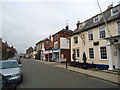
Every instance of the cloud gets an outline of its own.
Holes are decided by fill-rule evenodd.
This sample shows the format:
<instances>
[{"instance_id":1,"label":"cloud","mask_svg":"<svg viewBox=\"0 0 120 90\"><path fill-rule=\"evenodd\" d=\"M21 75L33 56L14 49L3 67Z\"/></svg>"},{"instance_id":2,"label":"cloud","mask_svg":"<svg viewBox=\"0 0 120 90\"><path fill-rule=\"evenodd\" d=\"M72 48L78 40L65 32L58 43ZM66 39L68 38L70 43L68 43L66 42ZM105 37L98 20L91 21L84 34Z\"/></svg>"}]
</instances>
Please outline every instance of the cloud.
<instances>
[{"instance_id":1,"label":"cloud","mask_svg":"<svg viewBox=\"0 0 120 90\"><path fill-rule=\"evenodd\" d=\"M72 0L68 2L68 1L63 0L59 2L56 2L57 0L55 2L49 1L51 2L46 2L41 0L41 2L34 1L32 0L28 2L27 0L18 0L12 1L14 0L2 0L2 2L0 6L0 18L2 18L2 21L0 21L0 27L2 31L3 40L8 41L9 44L17 48L18 52L24 52L29 46L33 46L34 47L36 42L43 39L47 37L51 34L53 34L59 31L64 28L66 24L66 20L69 20L69 25L71 30L74 30L76 27L76 23L78 20L82 22L86 20L99 13L100 12L95 0L91 0L91 2L87 0L79 0L79 2ZM117 3L117 0L105 0L107 1L101 0L102 1L99 0L103 11L104 10L105 10L109 4L112 4L109 2ZM1 36L1 32L0 34Z\"/></svg>"}]
</instances>

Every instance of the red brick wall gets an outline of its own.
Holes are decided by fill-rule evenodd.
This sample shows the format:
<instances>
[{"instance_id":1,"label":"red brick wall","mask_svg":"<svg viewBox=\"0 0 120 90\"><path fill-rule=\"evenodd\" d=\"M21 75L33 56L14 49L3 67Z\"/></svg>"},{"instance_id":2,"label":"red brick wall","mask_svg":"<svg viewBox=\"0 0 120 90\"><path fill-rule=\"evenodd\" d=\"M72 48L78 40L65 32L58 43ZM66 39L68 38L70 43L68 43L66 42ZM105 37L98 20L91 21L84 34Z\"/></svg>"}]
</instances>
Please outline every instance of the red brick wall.
<instances>
[{"instance_id":1,"label":"red brick wall","mask_svg":"<svg viewBox=\"0 0 120 90\"><path fill-rule=\"evenodd\" d=\"M48 50L52 45L52 41L48 40L44 41L44 46L45 50Z\"/></svg>"},{"instance_id":2,"label":"red brick wall","mask_svg":"<svg viewBox=\"0 0 120 90\"><path fill-rule=\"evenodd\" d=\"M70 53L70 49L61 49L61 54L64 54L64 58L68 59L67 60L67 61L71 61Z\"/></svg>"}]
</instances>

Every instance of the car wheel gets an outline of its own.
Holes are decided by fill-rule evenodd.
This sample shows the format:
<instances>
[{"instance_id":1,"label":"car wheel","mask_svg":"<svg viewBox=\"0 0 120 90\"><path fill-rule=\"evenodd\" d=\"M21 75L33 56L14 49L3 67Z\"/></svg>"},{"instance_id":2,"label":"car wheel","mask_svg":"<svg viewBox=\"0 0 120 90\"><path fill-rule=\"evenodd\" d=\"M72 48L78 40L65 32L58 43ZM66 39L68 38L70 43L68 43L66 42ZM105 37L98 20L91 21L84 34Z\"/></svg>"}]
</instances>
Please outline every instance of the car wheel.
<instances>
[{"instance_id":1,"label":"car wheel","mask_svg":"<svg viewBox=\"0 0 120 90\"><path fill-rule=\"evenodd\" d=\"M20 84L21 83L23 82L23 74L21 74Z\"/></svg>"}]
</instances>

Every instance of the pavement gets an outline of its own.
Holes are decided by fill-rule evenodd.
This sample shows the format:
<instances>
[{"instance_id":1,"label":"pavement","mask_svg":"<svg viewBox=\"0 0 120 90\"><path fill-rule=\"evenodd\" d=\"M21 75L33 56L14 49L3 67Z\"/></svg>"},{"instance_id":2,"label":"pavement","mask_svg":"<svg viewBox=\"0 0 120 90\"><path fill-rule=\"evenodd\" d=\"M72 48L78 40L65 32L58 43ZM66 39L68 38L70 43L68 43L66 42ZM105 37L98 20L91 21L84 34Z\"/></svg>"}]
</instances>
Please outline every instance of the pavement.
<instances>
[{"instance_id":1,"label":"pavement","mask_svg":"<svg viewBox=\"0 0 120 90\"><path fill-rule=\"evenodd\" d=\"M103 70L99 71L101 70L98 70L84 69L71 66L68 66L66 69L66 65L61 63L55 62L51 62L39 60L34 60L40 62L54 66L69 70L79 73L87 75L93 77L101 79L107 81L117 84L119 84L120 86L120 74L112 73L111 71L105 70L101 71Z\"/></svg>"}]
</instances>

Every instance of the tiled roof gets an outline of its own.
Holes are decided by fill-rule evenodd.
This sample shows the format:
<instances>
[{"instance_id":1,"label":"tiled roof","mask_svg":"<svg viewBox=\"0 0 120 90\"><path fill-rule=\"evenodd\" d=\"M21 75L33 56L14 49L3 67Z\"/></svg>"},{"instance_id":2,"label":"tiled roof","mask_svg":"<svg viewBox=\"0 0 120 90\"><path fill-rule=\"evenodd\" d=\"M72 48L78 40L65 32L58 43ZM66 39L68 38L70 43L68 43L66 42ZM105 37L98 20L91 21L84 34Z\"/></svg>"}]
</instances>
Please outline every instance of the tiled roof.
<instances>
[{"instance_id":1,"label":"tiled roof","mask_svg":"<svg viewBox=\"0 0 120 90\"><path fill-rule=\"evenodd\" d=\"M99 15L103 15L101 13L97 15L92 17L92 18L89 19L84 22L85 24L82 28L75 30L73 34L71 36L79 33L87 30L95 27L100 25L105 24L103 17L97 22L95 23L93 22L93 18ZM112 21L116 19L120 19L120 4L115 6L116 8L118 5L119 9L119 13L115 15L111 16L111 8L106 10L106 11L103 12L104 16L106 20L106 22L108 22ZM114 8L114 7L113 6L113 8Z\"/></svg>"}]
</instances>

